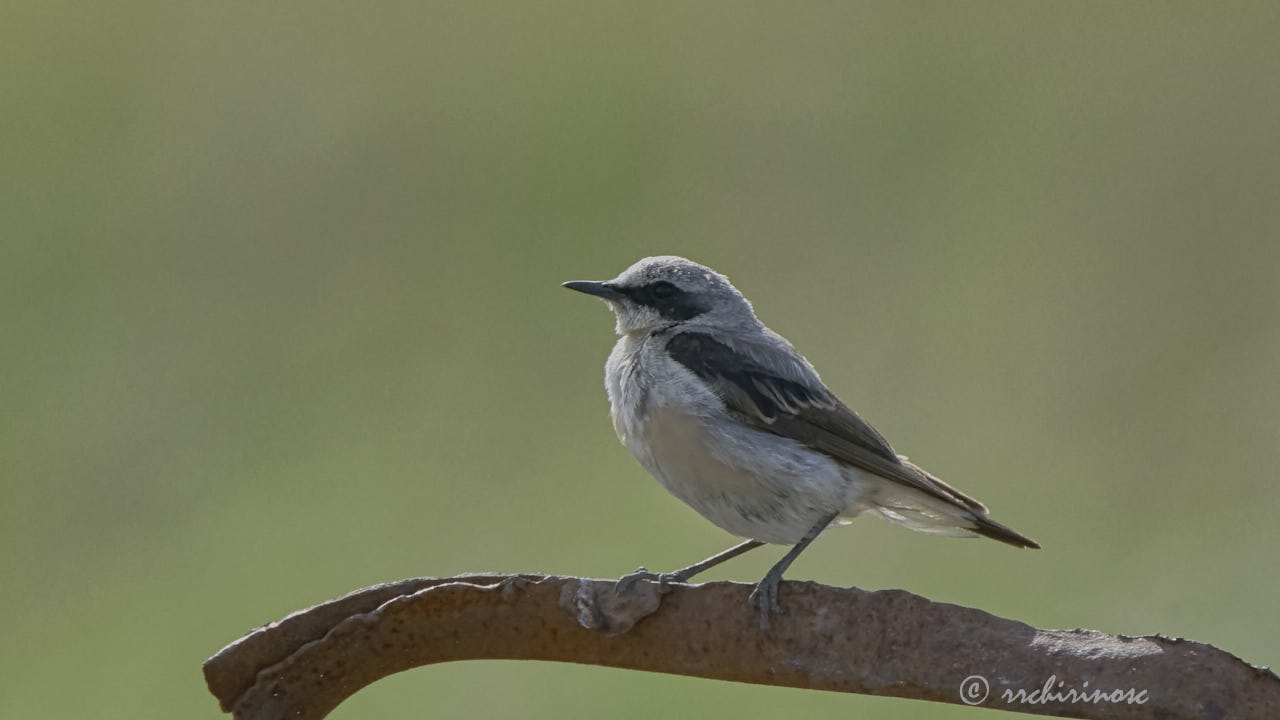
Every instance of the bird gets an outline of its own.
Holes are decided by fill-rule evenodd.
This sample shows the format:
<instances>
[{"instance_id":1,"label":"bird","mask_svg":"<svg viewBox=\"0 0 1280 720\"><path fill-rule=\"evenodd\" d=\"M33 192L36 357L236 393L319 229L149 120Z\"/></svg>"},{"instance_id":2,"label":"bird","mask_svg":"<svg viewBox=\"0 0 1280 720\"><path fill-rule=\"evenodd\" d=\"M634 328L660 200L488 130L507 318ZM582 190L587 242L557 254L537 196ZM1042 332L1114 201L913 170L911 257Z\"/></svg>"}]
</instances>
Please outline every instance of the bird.
<instances>
[{"instance_id":1,"label":"bird","mask_svg":"<svg viewBox=\"0 0 1280 720\"><path fill-rule=\"evenodd\" d=\"M1036 542L991 518L985 506L896 453L883 436L844 403L821 380L815 369L787 340L761 323L751 304L725 275L680 256L643 257L610 281L565 281L563 287L604 300L614 313L617 339L605 365L605 383L614 430L624 447L668 491L722 530L745 540L720 553L677 571L654 574L643 567L619 580L620 593L643 581L657 582L663 591L727 560L769 543L792 546L753 588L748 600L766 630L772 615L783 613L778 584L793 561L831 524L846 524L861 513L874 514L913 530L945 536L985 536L1018 548L1040 548Z\"/></svg>"}]
</instances>

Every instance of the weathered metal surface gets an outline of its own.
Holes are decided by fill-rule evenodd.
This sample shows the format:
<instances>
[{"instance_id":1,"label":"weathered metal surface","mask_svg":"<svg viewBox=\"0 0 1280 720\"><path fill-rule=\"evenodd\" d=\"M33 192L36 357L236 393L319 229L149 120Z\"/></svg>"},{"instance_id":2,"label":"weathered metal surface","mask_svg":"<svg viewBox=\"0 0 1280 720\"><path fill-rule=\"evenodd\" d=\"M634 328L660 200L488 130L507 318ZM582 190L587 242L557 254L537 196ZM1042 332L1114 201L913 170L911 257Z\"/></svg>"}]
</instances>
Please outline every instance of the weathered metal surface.
<instances>
[{"instance_id":1,"label":"weathered metal surface","mask_svg":"<svg viewBox=\"0 0 1280 720\"><path fill-rule=\"evenodd\" d=\"M207 660L204 671L211 691L239 720L323 717L352 693L384 676L423 665L466 659L531 659L582 663L753 683L921 699L1068 717L1129 719L1280 718L1280 678L1209 645L1158 636L1131 638L1083 630L1041 630L973 609L933 602L901 590L870 592L793 581L781 585L785 613L763 632L746 600L752 586L730 582L676 587L661 597L653 584L642 583L629 595L618 597L614 581L533 575L479 575L411 580L361 590L261 627Z\"/></svg>"}]
</instances>

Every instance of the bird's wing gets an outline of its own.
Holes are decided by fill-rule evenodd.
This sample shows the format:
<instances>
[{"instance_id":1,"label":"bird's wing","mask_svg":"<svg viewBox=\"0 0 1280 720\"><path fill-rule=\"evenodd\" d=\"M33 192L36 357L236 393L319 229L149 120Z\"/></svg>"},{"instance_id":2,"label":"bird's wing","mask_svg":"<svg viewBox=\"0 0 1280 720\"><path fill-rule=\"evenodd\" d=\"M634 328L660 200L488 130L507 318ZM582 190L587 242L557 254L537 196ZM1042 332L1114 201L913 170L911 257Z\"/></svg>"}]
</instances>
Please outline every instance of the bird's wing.
<instances>
[{"instance_id":1,"label":"bird's wing","mask_svg":"<svg viewBox=\"0 0 1280 720\"><path fill-rule=\"evenodd\" d=\"M986 513L985 506L898 456L883 437L823 385L806 361L786 345L787 357L779 357L782 351L756 343L748 350L739 350L705 333L686 330L672 336L665 347L669 355L704 381L736 417L752 427L798 441L843 463L899 483L981 515Z\"/></svg>"}]
</instances>

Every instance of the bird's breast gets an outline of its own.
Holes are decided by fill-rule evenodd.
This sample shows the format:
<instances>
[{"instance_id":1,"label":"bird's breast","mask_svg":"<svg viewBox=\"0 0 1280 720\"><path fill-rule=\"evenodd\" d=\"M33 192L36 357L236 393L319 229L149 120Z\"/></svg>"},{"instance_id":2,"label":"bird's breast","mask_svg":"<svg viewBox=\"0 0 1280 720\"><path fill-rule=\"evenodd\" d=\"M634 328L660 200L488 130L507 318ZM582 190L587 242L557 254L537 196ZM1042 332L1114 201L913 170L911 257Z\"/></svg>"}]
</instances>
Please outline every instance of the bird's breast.
<instances>
[{"instance_id":1,"label":"bird's breast","mask_svg":"<svg viewBox=\"0 0 1280 720\"><path fill-rule=\"evenodd\" d=\"M617 344L606 365L606 388L610 402L613 426L620 441L629 447L628 438L636 435L647 412L648 398L648 386L639 351L641 345L624 336Z\"/></svg>"}]
</instances>

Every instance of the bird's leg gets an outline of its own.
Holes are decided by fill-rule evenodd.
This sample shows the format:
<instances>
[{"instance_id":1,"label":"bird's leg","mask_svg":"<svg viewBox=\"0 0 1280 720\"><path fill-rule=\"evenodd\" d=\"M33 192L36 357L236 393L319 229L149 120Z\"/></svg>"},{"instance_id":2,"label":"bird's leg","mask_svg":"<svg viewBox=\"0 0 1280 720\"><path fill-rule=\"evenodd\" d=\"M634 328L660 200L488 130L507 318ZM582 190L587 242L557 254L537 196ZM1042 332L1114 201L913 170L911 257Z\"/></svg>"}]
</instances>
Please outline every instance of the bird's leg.
<instances>
[{"instance_id":1,"label":"bird's leg","mask_svg":"<svg viewBox=\"0 0 1280 720\"><path fill-rule=\"evenodd\" d=\"M818 523L767 572L765 576L756 586L749 597L749 603L759 610L762 629L768 629L770 613L783 613L779 600L778 587L784 573L804 549L837 517L839 513L832 513Z\"/></svg>"},{"instance_id":2,"label":"bird's leg","mask_svg":"<svg viewBox=\"0 0 1280 720\"><path fill-rule=\"evenodd\" d=\"M668 573L653 573L642 566L635 572L620 578L617 584L617 593L629 593L637 582L644 580L658 583L661 592L666 592L670 583L683 583L700 573L723 562L738 556L766 543L756 540L747 540L724 551L687 567Z\"/></svg>"}]
</instances>

